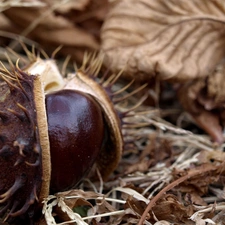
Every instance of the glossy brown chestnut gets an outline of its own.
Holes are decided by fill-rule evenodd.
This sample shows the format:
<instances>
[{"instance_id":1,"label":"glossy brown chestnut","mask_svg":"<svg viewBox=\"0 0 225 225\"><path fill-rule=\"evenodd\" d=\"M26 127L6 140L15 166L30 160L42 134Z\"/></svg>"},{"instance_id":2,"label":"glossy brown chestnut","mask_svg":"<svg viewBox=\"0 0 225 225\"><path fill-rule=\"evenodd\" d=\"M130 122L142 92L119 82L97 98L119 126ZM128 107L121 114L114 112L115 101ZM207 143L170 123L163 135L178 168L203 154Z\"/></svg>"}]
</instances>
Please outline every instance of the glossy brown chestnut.
<instances>
[{"instance_id":1,"label":"glossy brown chestnut","mask_svg":"<svg viewBox=\"0 0 225 225\"><path fill-rule=\"evenodd\" d=\"M51 163L52 167L51 176L50 189L51 193L67 190L76 186L81 179L86 175L93 165L106 140L104 128L104 119L102 114L102 110L100 106L93 97L88 94L73 90L62 90L46 95L46 108L50 143Z\"/></svg>"}]
</instances>

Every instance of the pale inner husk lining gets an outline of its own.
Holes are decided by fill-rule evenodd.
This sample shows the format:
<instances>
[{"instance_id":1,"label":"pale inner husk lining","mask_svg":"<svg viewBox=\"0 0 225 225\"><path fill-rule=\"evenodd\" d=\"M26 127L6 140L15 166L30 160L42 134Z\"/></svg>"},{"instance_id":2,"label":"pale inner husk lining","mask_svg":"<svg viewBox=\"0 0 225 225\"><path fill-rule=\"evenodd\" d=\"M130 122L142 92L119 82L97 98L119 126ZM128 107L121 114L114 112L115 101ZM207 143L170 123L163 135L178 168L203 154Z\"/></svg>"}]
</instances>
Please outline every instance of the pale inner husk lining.
<instances>
[{"instance_id":1,"label":"pale inner husk lining","mask_svg":"<svg viewBox=\"0 0 225 225\"><path fill-rule=\"evenodd\" d=\"M39 196L39 200L40 202L49 195L50 181L51 175L50 146L48 132L48 128L46 111L45 106L45 97L43 84L42 79L40 75L36 75L34 81L34 95L37 113L37 117L38 127L40 138L40 143L42 150L42 182L41 191Z\"/></svg>"}]
</instances>

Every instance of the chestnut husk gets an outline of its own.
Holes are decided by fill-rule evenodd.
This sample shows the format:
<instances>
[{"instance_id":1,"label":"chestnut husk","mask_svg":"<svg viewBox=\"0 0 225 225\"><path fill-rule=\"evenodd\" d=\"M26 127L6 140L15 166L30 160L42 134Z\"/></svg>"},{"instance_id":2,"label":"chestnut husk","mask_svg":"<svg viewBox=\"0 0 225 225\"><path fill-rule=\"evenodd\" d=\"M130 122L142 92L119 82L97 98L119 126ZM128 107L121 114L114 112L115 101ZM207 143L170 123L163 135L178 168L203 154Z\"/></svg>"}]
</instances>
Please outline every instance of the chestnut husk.
<instances>
[{"instance_id":1,"label":"chestnut husk","mask_svg":"<svg viewBox=\"0 0 225 225\"><path fill-rule=\"evenodd\" d=\"M80 69L65 86L64 89L87 96L91 99L93 105L97 105L97 113L99 118L96 123L101 123L101 134L102 138L94 154L93 160L90 164L88 169L77 179L61 189L60 184L56 189L51 182L51 174L57 166L52 166L53 160L51 160L54 150L50 151L51 139L48 132L48 123L45 102L44 82L43 77L37 73L31 76L28 71L22 71L17 65L11 73L4 66L0 71L2 81L0 87L0 125L1 129L0 138L0 161L3 171L7 172L0 175L0 204L2 207L0 212L5 215L5 220L9 221L13 218L32 218L34 214L42 205L42 200L49 195L50 187L50 183L52 184L51 192L62 191L75 187L86 174L92 166L95 160L98 168L103 179L106 180L116 167L120 159L123 146L123 141L120 124L120 120L109 97L103 88ZM85 141L81 140L82 145L85 145ZM57 155L55 160L59 162ZM67 90L63 90L60 92L67 92ZM53 95L55 93L50 93L49 96ZM95 119L95 112L92 119ZM45 101L48 102L48 96ZM76 108L73 105L72 110ZM53 139L52 143L57 139ZM8 178L10 173L10 179Z\"/></svg>"},{"instance_id":2,"label":"chestnut husk","mask_svg":"<svg viewBox=\"0 0 225 225\"><path fill-rule=\"evenodd\" d=\"M1 82L0 89L1 96L0 101L0 163L2 171L0 174L0 203L2 207L0 211L1 215L6 214L4 220L20 217L32 217L40 202L40 200L47 196L49 187L48 180L50 179L49 150L48 135L46 135L47 127L47 123L43 120L39 123L40 118L45 118L45 112L41 111L44 103L44 96L40 94L42 85L41 76L31 76L17 69L11 73L2 71L1 77L5 80ZM43 156L43 148L48 153ZM43 170L43 163L47 165Z\"/></svg>"}]
</instances>

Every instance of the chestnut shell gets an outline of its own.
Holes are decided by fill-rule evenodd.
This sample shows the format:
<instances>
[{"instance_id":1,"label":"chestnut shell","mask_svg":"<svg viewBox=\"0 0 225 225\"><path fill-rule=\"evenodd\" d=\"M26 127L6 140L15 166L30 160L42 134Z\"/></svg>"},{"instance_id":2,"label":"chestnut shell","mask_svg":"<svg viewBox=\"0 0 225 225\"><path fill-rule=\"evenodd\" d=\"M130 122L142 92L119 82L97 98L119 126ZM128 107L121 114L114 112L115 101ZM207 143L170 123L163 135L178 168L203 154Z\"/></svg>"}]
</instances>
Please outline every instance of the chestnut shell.
<instances>
[{"instance_id":1,"label":"chestnut shell","mask_svg":"<svg viewBox=\"0 0 225 225\"><path fill-rule=\"evenodd\" d=\"M112 102L105 90L87 75L79 70L75 79L70 80L67 87L72 86L73 91L63 90L61 92L73 92L72 108L67 111L70 115L65 121L60 118L61 122L66 122L67 125L72 125L77 126L78 122L71 122L77 115L72 113L79 109L78 118L82 118L82 129L85 131L76 133L80 139L79 146L84 146L85 154L88 153L84 161L79 161L75 167L61 161L63 155L55 144L58 140L59 136L51 134L51 129L54 131L56 123L50 130L51 138L49 138L48 131L48 127L46 113L51 118L46 111L44 97L44 83L42 75L31 75L20 70L17 64L15 68L11 73L4 67L0 69L0 76L2 79L0 85L0 162L1 168L4 173L0 173L0 215L5 214L4 219L8 221L12 218L20 219L21 218L33 218L34 213L42 204L42 200L48 196L51 177L52 175L51 192L60 191L74 187L90 169L97 157L96 167L97 166L103 179L107 179L119 162L122 153L123 141L119 119ZM88 113L84 115L74 99L74 95L79 96L79 99L86 99L83 107L87 109ZM60 137L63 145L63 138L73 139L71 134L67 131ZM77 159L78 155L73 152L71 157L67 157L72 162ZM60 122L59 130L65 130L64 124ZM63 146L63 152L70 152L70 148ZM51 160L49 141L53 147L51 151L53 156ZM84 170L79 175L77 168ZM90 152L93 154L90 161ZM61 166L56 166L55 161ZM76 171L71 176L71 171ZM69 105L67 101L63 101L67 105ZM78 153L82 148L78 148ZM84 167L83 167L85 163L89 163ZM58 169L63 171L58 173ZM45 101L48 102L48 96ZM90 144L87 140L91 140ZM79 105L81 100L78 100Z\"/></svg>"},{"instance_id":2,"label":"chestnut shell","mask_svg":"<svg viewBox=\"0 0 225 225\"><path fill-rule=\"evenodd\" d=\"M70 189L76 186L92 167L99 153L102 149L106 140L104 120L101 107L92 96L79 91L65 89L46 95L46 108L50 143L51 163L51 169L52 167L51 175L50 190L52 193Z\"/></svg>"},{"instance_id":3,"label":"chestnut shell","mask_svg":"<svg viewBox=\"0 0 225 225\"><path fill-rule=\"evenodd\" d=\"M42 183L42 155L37 121L36 108L34 98L34 84L37 77L31 76L16 70L10 81L5 78L6 82L1 82L0 87L0 163L1 167L0 180L0 203L1 207L0 212L2 215L7 213L5 218L21 216L25 213L31 217L32 217L38 202L38 196L40 195Z\"/></svg>"}]
</instances>

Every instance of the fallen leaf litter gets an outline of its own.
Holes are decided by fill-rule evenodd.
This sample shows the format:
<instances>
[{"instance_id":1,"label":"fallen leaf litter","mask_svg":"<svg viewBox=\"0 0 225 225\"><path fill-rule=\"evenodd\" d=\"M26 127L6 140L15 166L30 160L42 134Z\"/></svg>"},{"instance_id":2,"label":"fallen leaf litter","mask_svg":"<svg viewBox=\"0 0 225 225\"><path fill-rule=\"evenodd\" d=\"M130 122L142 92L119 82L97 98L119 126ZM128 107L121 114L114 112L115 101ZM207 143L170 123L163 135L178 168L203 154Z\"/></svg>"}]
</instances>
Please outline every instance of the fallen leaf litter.
<instances>
[{"instance_id":1,"label":"fallen leaf litter","mask_svg":"<svg viewBox=\"0 0 225 225\"><path fill-rule=\"evenodd\" d=\"M128 0L104 2L105 7L90 16L88 12L92 6L88 0L83 0L73 4L69 1L65 1L65 7L57 11L59 2L56 5L50 1L36 1L37 6L33 4L31 16L39 19L33 21L28 15L29 10L23 6L19 8L12 5L0 5L3 13L0 18L4 21L1 35L6 37L9 31L34 40L46 50L47 46L52 50L61 44L65 46L62 52L70 55L80 63L84 51L100 50L105 56L105 66L110 66L110 70L117 71L123 70L124 77L128 78L136 76L141 82L145 82L151 78L157 78L157 83L170 82L174 92L179 92L178 97L173 100L177 102L178 98L184 109L192 115L191 119L178 107L179 114L169 108L161 108L160 105L163 101L156 89L151 90L156 100L156 104L149 106L141 105L136 113L127 118L127 128L132 127L134 123L142 125L131 129L125 129L127 147L124 151L119 167L107 182L103 182L100 175L98 181L85 180L78 189L51 196L44 202L43 211L45 218L37 224L57 224L53 216L57 213L63 224L74 221L78 224L148 224L222 224L224 220L224 190L223 186L224 178L223 126L224 102L224 81L223 76L224 72L224 23L225 7L222 0L212 1L193 0L188 2L175 0L166 1L140 0ZM186 124L198 124L211 136L180 127L163 117L167 113L169 119L176 115ZM88 25L87 14L91 18L96 18L96 33L91 33L84 29ZM126 104L118 106L125 110L126 105L136 105L138 97L132 96ZM68 12L75 9L80 12L80 16L76 27L76 17L70 17ZM82 217L72 210L81 206L86 209L86 215ZM6 62L4 55L5 50L1 44L1 59ZM10 47L14 47L16 40L6 44ZM78 37L70 39L70 35ZM15 20L18 24L15 30ZM47 16L49 23L45 23ZM219 143L212 142L211 138ZM22 22L21 16L26 21ZM117 84L119 89L122 84ZM102 22L104 23L99 32Z\"/></svg>"}]
</instances>

